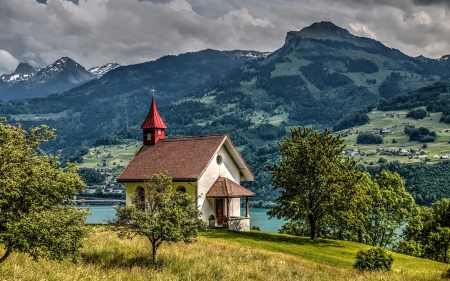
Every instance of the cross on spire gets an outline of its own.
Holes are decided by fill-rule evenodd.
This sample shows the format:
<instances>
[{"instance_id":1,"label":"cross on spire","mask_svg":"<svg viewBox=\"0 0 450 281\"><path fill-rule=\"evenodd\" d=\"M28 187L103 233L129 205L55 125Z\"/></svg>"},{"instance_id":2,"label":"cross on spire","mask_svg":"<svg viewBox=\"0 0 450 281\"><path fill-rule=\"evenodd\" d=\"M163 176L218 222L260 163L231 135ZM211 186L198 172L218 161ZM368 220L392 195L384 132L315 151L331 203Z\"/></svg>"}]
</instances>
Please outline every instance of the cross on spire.
<instances>
[{"instance_id":1,"label":"cross on spire","mask_svg":"<svg viewBox=\"0 0 450 281\"><path fill-rule=\"evenodd\" d=\"M155 89L153 88L151 89L152 97L154 97L154 95Z\"/></svg>"}]
</instances>

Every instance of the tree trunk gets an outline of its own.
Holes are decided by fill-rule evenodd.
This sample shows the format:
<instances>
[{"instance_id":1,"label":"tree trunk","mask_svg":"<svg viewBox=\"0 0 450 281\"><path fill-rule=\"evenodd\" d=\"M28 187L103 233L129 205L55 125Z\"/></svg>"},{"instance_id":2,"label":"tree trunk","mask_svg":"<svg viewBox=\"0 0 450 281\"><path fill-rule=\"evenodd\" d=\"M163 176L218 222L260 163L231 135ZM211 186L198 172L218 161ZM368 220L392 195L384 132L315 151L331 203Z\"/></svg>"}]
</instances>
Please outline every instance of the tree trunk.
<instances>
[{"instance_id":1,"label":"tree trunk","mask_svg":"<svg viewBox=\"0 0 450 281\"><path fill-rule=\"evenodd\" d=\"M6 248L6 252L4 254L0 259L0 263L4 262L12 252L13 251L9 249L11 248Z\"/></svg>"},{"instance_id":2,"label":"tree trunk","mask_svg":"<svg viewBox=\"0 0 450 281\"><path fill-rule=\"evenodd\" d=\"M358 230L358 242L362 244L363 242L363 238L362 231L360 230Z\"/></svg>"},{"instance_id":3,"label":"tree trunk","mask_svg":"<svg viewBox=\"0 0 450 281\"><path fill-rule=\"evenodd\" d=\"M157 257L157 249L156 242L152 242L152 261L154 266L156 267Z\"/></svg>"},{"instance_id":4,"label":"tree trunk","mask_svg":"<svg viewBox=\"0 0 450 281\"><path fill-rule=\"evenodd\" d=\"M314 215L310 214L309 213L308 218L310 223L311 235L311 239L316 240L317 238L317 232L316 221L314 217Z\"/></svg>"}]
</instances>

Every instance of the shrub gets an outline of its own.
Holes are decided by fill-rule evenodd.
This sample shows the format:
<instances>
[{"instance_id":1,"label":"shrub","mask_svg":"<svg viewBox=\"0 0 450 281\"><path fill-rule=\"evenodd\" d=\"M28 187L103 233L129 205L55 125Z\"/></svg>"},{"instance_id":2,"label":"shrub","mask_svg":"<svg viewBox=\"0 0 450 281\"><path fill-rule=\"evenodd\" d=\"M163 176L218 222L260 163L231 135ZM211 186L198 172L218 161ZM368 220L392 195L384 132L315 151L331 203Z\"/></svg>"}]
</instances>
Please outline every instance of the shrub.
<instances>
[{"instance_id":1,"label":"shrub","mask_svg":"<svg viewBox=\"0 0 450 281\"><path fill-rule=\"evenodd\" d=\"M257 231L261 231L260 227L254 225L254 226L251 227L251 230Z\"/></svg>"},{"instance_id":2,"label":"shrub","mask_svg":"<svg viewBox=\"0 0 450 281\"><path fill-rule=\"evenodd\" d=\"M414 109L410 111L406 114L406 117L411 117L415 119L422 119L426 117L427 116L427 112L423 109Z\"/></svg>"},{"instance_id":3,"label":"shrub","mask_svg":"<svg viewBox=\"0 0 450 281\"><path fill-rule=\"evenodd\" d=\"M379 144L383 143L383 136L381 135L376 135L369 132L365 132L363 133L358 134L356 143L357 142L359 144Z\"/></svg>"},{"instance_id":4,"label":"shrub","mask_svg":"<svg viewBox=\"0 0 450 281\"><path fill-rule=\"evenodd\" d=\"M382 157L380 157L378 161L378 163L387 163L388 162L387 159L386 159Z\"/></svg>"},{"instance_id":5,"label":"shrub","mask_svg":"<svg viewBox=\"0 0 450 281\"><path fill-rule=\"evenodd\" d=\"M375 247L365 251L362 250L357 253L356 257L356 261L354 265L354 268L360 271L389 271L393 262L393 257L389 254L383 248L379 247Z\"/></svg>"}]
</instances>

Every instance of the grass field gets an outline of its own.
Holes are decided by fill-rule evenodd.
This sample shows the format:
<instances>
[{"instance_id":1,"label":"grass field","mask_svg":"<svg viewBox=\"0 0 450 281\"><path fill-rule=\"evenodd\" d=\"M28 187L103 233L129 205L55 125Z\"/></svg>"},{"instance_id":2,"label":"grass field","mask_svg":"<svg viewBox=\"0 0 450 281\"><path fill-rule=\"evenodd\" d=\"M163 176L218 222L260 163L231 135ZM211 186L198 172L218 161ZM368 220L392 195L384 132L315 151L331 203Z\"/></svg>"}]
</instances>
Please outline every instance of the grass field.
<instances>
[{"instance_id":1,"label":"grass field","mask_svg":"<svg viewBox=\"0 0 450 281\"><path fill-rule=\"evenodd\" d=\"M67 110L57 113L37 114L21 114L11 115L11 118L14 118L15 121L30 121L49 120L53 120L58 119L64 117L68 117L69 115ZM73 116L78 118L79 114L80 113L74 113Z\"/></svg>"},{"instance_id":2,"label":"grass field","mask_svg":"<svg viewBox=\"0 0 450 281\"><path fill-rule=\"evenodd\" d=\"M100 228L94 228L87 241L82 253L82 260L76 264L66 261L60 263L41 260L34 262L28 256L21 254L12 254L0 267L0 280L205 280L439 280L439 276L445 268L444 264L393 253L394 259L392 271L387 273L378 272L361 274L352 268L356 252L362 249L368 249L368 246L349 242L326 240L314 242L307 238L259 232L239 233L222 230L215 230L202 233L195 243L186 245L182 243L174 244L163 244L158 253L158 264L155 269L151 263L150 243L144 237L133 240L119 240L114 233Z\"/></svg>"},{"instance_id":3,"label":"grass field","mask_svg":"<svg viewBox=\"0 0 450 281\"><path fill-rule=\"evenodd\" d=\"M438 138L436 142L428 143L426 150L428 152L426 156L432 158L431 163L435 163L443 160L433 157L436 155L441 156L446 154L450 154L450 132L445 132L445 130L450 130L450 124L442 123L438 123L442 113L430 113L430 116L420 120L416 120L412 118L405 118L407 110L391 111L379 111L375 110L369 113L370 120L368 124L354 128L353 132L363 132L370 131L374 128L389 128L393 133L384 137L384 143L379 146L385 149L392 150L404 149L408 150L412 148L416 150L422 149L423 143L415 141L410 142L408 135L403 134L404 125L414 123L416 128L423 127L436 131ZM101 146L90 148L90 154L84 157L84 163L78 166L90 168L102 167L104 160L107 168L111 168L114 163L127 165L141 146L141 142L134 140L127 140L125 144L121 145L113 145ZM406 156L396 156L378 155L361 157L361 155L356 155L354 158L362 163L368 163L372 162L376 164L381 156L389 161L397 160L404 163L415 163L423 161L425 159L410 159ZM256 111L254 116L251 116L251 121L257 124L267 121L271 124L278 125L287 118L287 113L280 111L277 115L271 116L262 111ZM364 153L376 152L377 145L356 144L357 133L344 138L347 149L358 149ZM395 139L397 143L391 142Z\"/></svg>"},{"instance_id":4,"label":"grass field","mask_svg":"<svg viewBox=\"0 0 450 281\"><path fill-rule=\"evenodd\" d=\"M450 130L450 124L442 123L438 123L442 113L430 113L430 116L420 120L416 120L412 118L406 118L407 110L391 111L381 111L375 110L367 114L371 117L369 123L359 127L355 127L352 132L363 132L370 131L374 128L387 128L394 133L384 136L384 143L379 146L389 150L397 150L400 148L408 150L412 148L416 150L422 149L423 143L415 141L409 142L409 136L403 133L405 125L413 123L416 128L425 127L432 131L436 131L438 138L435 142L427 143L428 147L425 149L428 153L425 155L432 158L431 163L443 160L433 157L436 155L441 156L446 154L450 154L450 132L445 132L445 130ZM391 156L379 155L363 157L356 155L356 159L368 163L372 162L376 163L381 156L389 161L398 160L405 163L425 161L417 159L410 159L406 156ZM357 133L346 137L345 138L346 149L358 149L363 152L367 153L376 151L377 145L356 144ZM395 139L397 143L391 142Z\"/></svg>"},{"instance_id":5,"label":"grass field","mask_svg":"<svg viewBox=\"0 0 450 281\"><path fill-rule=\"evenodd\" d=\"M103 161L105 161L106 165L104 168L111 168L120 164L127 165L134 156L141 146L141 142L134 140L127 140L125 144L117 145L103 145L95 147L91 147L88 154L84 156L84 163L78 165L79 167L94 168L103 168Z\"/></svg>"}]
</instances>

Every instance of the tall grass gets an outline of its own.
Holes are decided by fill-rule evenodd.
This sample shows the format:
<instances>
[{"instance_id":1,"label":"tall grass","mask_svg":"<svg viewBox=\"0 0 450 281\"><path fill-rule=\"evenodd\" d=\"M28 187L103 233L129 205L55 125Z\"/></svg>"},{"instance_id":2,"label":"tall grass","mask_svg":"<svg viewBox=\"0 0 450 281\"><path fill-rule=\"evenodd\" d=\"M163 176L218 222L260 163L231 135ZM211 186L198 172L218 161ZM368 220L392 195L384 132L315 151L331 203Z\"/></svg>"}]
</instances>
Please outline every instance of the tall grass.
<instances>
[{"instance_id":1,"label":"tall grass","mask_svg":"<svg viewBox=\"0 0 450 281\"><path fill-rule=\"evenodd\" d=\"M139 238L132 240L119 240L114 233L97 228L92 231L82 253L82 260L77 265L67 261L60 263L41 260L35 262L27 256L22 254L12 254L0 267L0 280L162 280L435 280L439 279L440 272L433 269L419 272L405 268L388 273L359 274L344 262L334 266L320 259L313 261L309 258L301 257L301 253L285 252L279 249L271 248L271 243L278 243L287 250L292 249L301 252L302 245L284 240L277 241L280 236L270 234L250 234L246 235L243 243L241 234L210 231L200 236L196 242L188 245L181 243L161 246L158 256L159 261L156 269L151 262L151 252L150 243L144 238ZM326 247L318 244L315 250L319 255ZM257 243L252 245L250 241L253 235ZM268 237L273 240L264 242ZM314 247L306 244L303 247ZM334 256L339 257L339 253Z\"/></svg>"}]
</instances>

